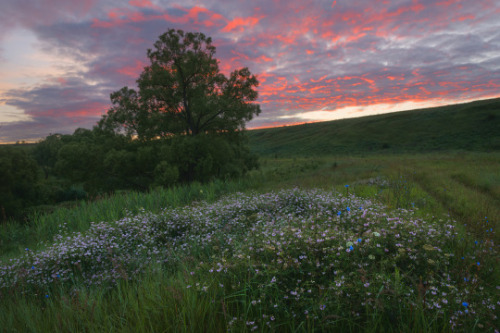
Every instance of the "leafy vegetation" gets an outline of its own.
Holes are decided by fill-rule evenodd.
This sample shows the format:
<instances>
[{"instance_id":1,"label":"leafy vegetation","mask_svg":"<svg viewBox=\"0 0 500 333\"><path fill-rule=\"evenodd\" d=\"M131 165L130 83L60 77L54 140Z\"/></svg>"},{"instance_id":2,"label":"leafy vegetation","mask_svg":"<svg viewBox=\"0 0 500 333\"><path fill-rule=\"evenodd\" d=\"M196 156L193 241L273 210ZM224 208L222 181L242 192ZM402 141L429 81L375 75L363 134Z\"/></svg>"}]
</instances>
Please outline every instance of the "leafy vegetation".
<instances>
[{"instance_id":1,"label":"leafy vegetation","mask_svg":"<svg viewBox=\"0 0 500 333\"><path fill-rule=\"evenodd\" d=\"M36 204L38 198L36 186L32 186L36 184L39 176L37 163L23 150L15 149L10 147L0 147L0 175L0 221L7 219L7 216L16 216L18 212L30 205Z\"/></svg>"}]
</instances>

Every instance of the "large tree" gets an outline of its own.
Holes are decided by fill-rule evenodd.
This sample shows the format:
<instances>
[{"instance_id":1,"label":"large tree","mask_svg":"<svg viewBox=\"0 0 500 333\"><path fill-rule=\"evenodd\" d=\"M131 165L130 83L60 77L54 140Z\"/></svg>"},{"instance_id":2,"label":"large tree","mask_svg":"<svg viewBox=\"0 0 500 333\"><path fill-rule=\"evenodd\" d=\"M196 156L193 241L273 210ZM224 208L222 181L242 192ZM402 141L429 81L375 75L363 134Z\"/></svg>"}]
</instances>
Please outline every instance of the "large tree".
<instances>
[{"instance_id":1,"label":"large tree","mask_svg":"<svg viewBox=\"0 0 500 333\"><path fill-rule=\"evenodd\" d=\"M181 30L169 29L154 45L154 50L148 49L147 54L151 63L144 70L137 81L138 91L125 87L111 94L112 107L98 124L102 128L138 137L141 141L181 134L192 136L211 133L234 132L245 128L245 123L260 113L260 106L254 102L258 96L256 89L258 82L256 77L246 68L235 70L227 77L220 72L211 38L201 33L186 33Z\"/></svg>"}]
</instances>

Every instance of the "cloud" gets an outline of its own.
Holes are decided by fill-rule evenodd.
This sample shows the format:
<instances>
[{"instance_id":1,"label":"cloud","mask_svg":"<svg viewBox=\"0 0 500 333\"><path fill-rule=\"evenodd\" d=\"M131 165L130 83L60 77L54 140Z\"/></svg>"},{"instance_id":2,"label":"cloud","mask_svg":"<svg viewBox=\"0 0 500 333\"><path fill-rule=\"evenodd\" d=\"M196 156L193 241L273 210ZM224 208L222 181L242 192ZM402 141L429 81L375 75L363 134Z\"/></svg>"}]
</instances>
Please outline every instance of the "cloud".
<instances>
[{"instance_id":1,"label":"cloud","mask_svg":"<svg viewBox=\"0 0 500 333\"><path fill-rule=\"evenodd\" d=\"M234 1L207 0L203 2L188 0L182 2L145 0L97 0L74 2L51 0L43 9L35 0L10 1L1 12L0 24L12 33L17 28L29 29L37 38L36 48L56 59L50 63L58 63L57 74L37 75L38 83L0 91L0 99L11 109L21 110L30 121L5 122L1 132L13 128L32 137L46 126L46 135L54 129L50 118L68 133L80 126L91 126L109 106L109 94L125 86L134 87L136 78L149 61L146 54L160 34L171 28L202 32L213 39L222 72L226 74L239 67L248 67L260 79L259 98L263 112L248 127L263 126L317 120L320 115L331 120L339 115L368 114L371 106L376 110L392 110L398 106L442 104L499 96L500 78L500 23L497 18L500 11L498 1L424 0L280 1L276 0ZM27 75L22 68L13 67L12 72ZM0 50L4 47L0 34Z\"/></svg>"},{"instance_id":2,"label":"cloud","mask_svg":"<svg viewBox=\"0 0 500 333\"><path fill-rule=\"evenodd\" d=\"M5 92L0 102L4 103L11 108L23 110L27 119L4 123L0 135L4 136L10 136L10 142L20 140L35 140L46 136L50 133L72 133L76 128L81 127L92 128L109 107L109 98L103 90L96 86L83 83L81 78L57 78L40 86L24 89L15 89Z\"/></svg>"}]
</instances>

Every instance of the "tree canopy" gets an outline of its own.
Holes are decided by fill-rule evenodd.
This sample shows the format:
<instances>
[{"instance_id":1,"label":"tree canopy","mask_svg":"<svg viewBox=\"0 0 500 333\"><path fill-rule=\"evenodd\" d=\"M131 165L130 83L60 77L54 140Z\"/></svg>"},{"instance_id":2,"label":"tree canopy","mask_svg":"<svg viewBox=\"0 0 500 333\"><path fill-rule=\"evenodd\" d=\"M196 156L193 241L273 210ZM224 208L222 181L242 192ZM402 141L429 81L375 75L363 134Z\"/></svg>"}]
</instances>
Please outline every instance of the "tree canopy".
<instances>
[{"instance_id":1,"label":"tree canopy","mask_svg":"<svg viewBox=\"0 0 500 333\"><path fill-rule=\"evenodd\" d=\"M260 106L254 102L258 96L256 89L259 80L246 68L237 69L227 77L220 72L211 38L201 33L194 33L171 29L160 36L153 49L146 51L151 64L145 67L137 81L138 91L125 87L111 94L112 107L98 124L101 128L132 136L137 136L141 141L181 134L192 135L226 132L234 132L245 128L245 123L260 113Z\"/></svg>"}]
</instances>

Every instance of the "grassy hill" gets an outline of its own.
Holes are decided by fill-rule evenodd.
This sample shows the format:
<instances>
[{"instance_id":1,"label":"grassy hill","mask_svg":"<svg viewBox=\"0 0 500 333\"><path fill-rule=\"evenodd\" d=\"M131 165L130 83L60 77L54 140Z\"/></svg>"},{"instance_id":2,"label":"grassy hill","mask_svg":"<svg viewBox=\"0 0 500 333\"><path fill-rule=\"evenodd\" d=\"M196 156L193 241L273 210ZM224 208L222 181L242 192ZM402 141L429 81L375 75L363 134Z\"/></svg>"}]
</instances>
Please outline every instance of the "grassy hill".
<instances>
[{"instance_id":1,"label":"grassy hill","mask_svg":"<svg viewBox=\"0 0 500 333\"><path fill-rule=\"evenodd\" d=\"M248 131L251 149L261 155L298 156L312 156L338 154L354 154L375 152L384 153L426 152L448 150L491 151L500 151L500 98L462 104L400 112L366 117L315 123L293 126Z\"/></svg>"}]
</instances>

